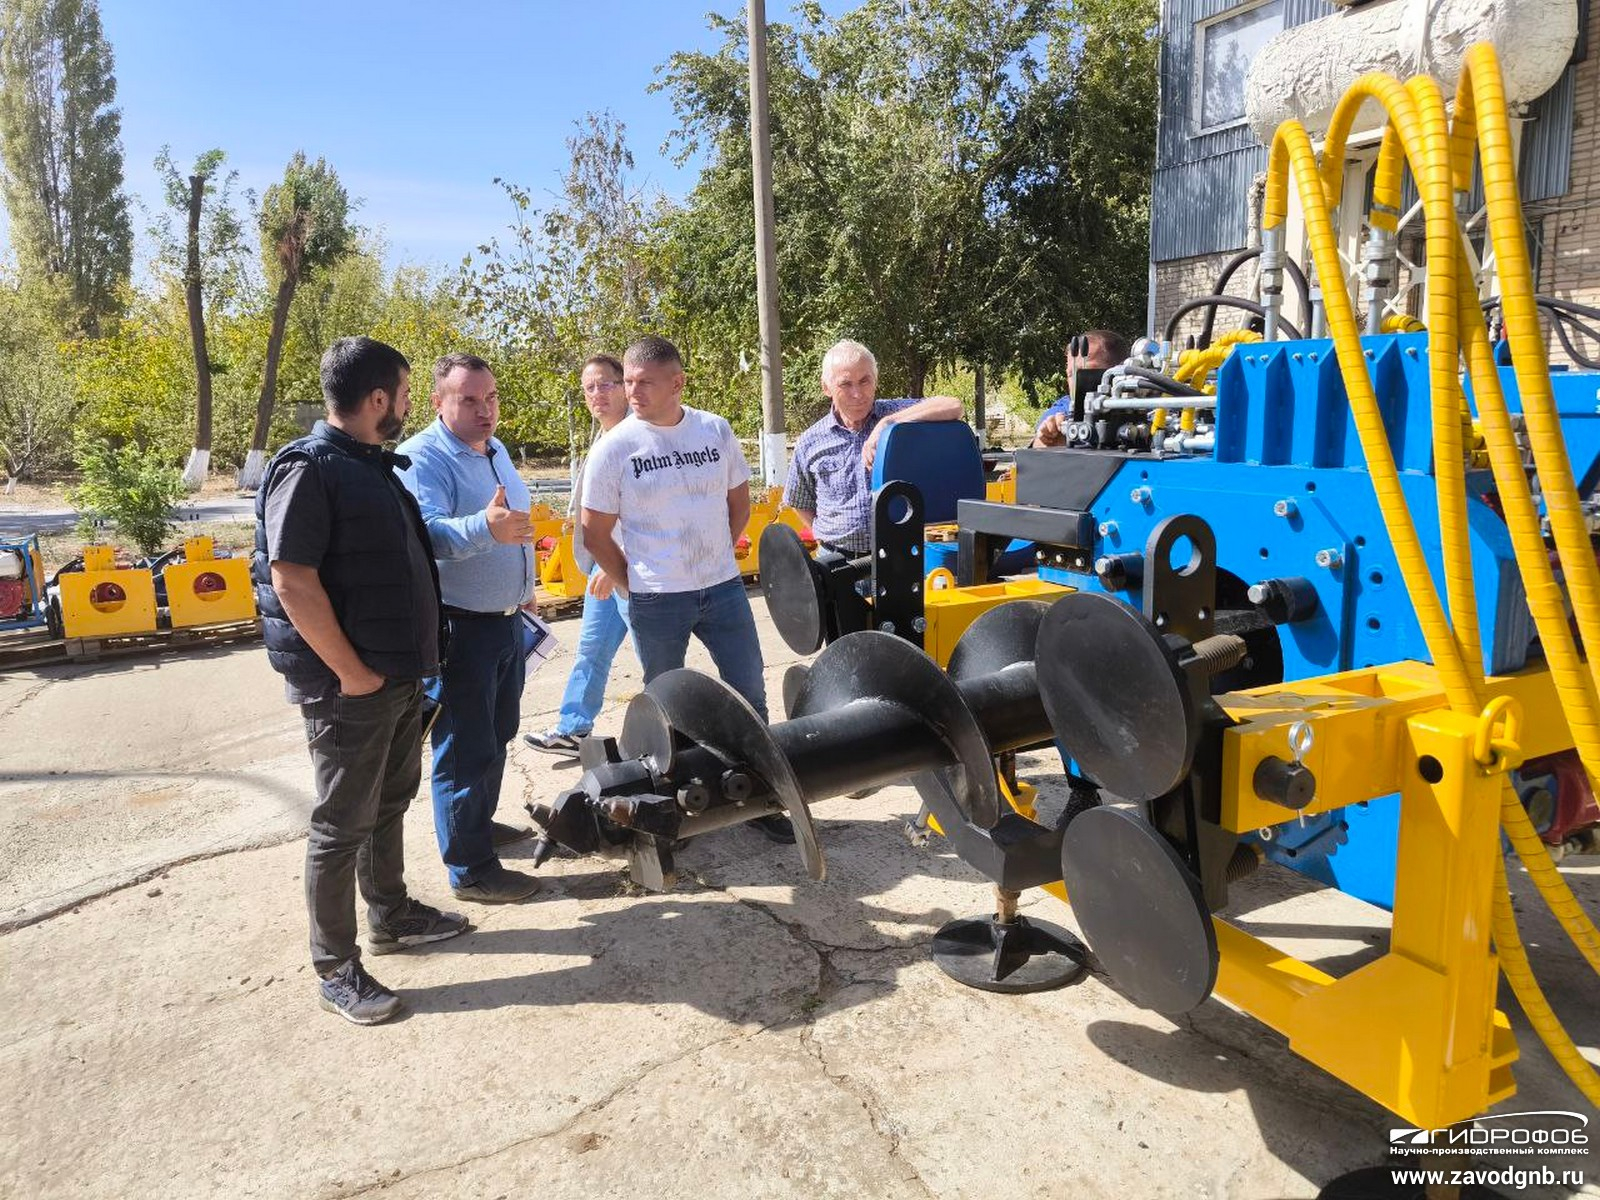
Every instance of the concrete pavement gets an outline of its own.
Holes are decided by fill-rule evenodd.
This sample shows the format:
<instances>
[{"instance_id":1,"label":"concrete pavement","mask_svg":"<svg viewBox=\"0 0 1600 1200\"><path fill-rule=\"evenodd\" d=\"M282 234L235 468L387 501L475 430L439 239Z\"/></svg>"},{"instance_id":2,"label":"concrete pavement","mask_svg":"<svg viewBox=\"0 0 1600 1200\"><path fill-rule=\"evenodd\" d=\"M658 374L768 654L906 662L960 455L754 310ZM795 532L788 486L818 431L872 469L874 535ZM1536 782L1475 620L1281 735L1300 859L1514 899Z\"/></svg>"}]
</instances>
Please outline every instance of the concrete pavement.
<instances>
[{"instance_id":1,"label":"concrete pavement","mask_svg":"<svg viewBox=\"0 0 1600 1200\"><path fill-rule=\"evenodd\" d=\"M310 776L299 725L258 645L0 675L0 1125L0 1196L590 1197L1214 1197L1299 1200L1343 1172L1383 1161L1391 1119L1378 1107L1294 1056L1279 1037L1215 1000L1179 1023L1136 1009L1096 974L1060 992L1009 998L959 988L927 961L928 940L945 919L988 911L988 886L937 842L918 850L901 833L917 802L907 787L817 807L829 881L807 882L793 851L738 828L697 840L681 854L682 885L670 895L638 894L612 863L555 858L535 903L473 910L474 932L426 951L368 960L375 974L407 997L411 1015L389 1026L360 1030L316 1009L300 880ZM1346 969L1382 943L1383 914L1276 870L1256 877L1235 904L1241 923L1298 954ZM1581 1046L1600 1045L1593 977L1533 897L1517 903L1540 976ZM1521 1092L1503 1109L1585 1108L1518 1018ZM448 901L425 800L408 814L409 880L423 899ZM506 808L553 794L576 773L518 745L508 773ZM550 722L570 659L561 655L528 685L524 728ZM640 686L637 664L624 650L601 727ZM758 607L772 697L790 661ZM1600 871L1591 863L1567 869L1591 913L1600 909ZM1026 911L1071 925L1067 908L1033 892ZM1034 756L1022 773L1049 780L1051 758Z\"/></svg>"}]
</instances>

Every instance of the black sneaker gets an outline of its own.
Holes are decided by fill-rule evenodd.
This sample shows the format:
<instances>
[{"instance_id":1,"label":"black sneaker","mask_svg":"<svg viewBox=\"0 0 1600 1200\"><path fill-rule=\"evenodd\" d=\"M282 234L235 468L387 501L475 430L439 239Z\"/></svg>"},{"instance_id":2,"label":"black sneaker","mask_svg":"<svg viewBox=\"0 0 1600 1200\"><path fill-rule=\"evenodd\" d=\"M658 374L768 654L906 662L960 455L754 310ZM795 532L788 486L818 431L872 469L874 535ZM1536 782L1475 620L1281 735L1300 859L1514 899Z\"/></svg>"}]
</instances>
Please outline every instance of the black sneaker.
<instances>
[{"instance_id":1,"label":"black sneaker","mask_svg":"<svg viewBox=\"0 0 1600 1200\"><path fill-rule=\"evenodd\" d=\"M456 913L447 913L414 899L409 899L407 910L399 916L369 930L367 943L372 953L379 955L394 953L416 946L449 939L465 932L470 925L465 917Z\"/></svg>"},{"instance_id":2,"label":"black sneaker","mask_svg":"<svg viewBox=\"0 0 1600 1200\"><path fill-rule=\"evenodd\" d=\"M514 903L531 897L539 888L539 882L534 876L498 865L486 870L476 879L469 883L452 888L453 894L459 900L488 904Z\"/></svg>"},{"instance_id":3,"label":"black sneaker","mask_svg":"<svg viewBox=\"0 0 1600 1200\"><path fill-rule=\"evenodd\" d=\"M347 963L331 976L320 980L320 1004L323 1009L337 1013L352 1023L364 1026L376 1025L394 1017L404 1009L399 997L372 978L357 961Z\"/></svg>"},{"instance_id":4,"label":"black sneaker","mask_svg":"<svg viewBox=\"0 0 1600 1200\"><path fill-rule=\"evenodd\" d=\"M579 753L579 739L582 735L562 733L553 728L542 732L525 734L523 739L526 744L535 750L564 757L576 757Z\"/></svg>"},{"instance_id":5,"label":"black sneaker","mask_svg":"<svg viewBox=\"0 0 1600 1200\"><path fill-rule=\"evenodd\" d=\"M497 821L491 821L492 844L496 848L511 845L533 836L533 830L526 826L515 826Z\"/></svg>"},{"instance_id":6,"label":"black sneaker","mask_svg":"<svg viewBox=\"0 0 1600 1200\"><path fill-rule=\"evenodd\" d=\"M795 844L796 838L790 818L779 814L772 814L767 816L755 819L749 823L772 842L783 844Z\"/></svg>"}]
</instances>

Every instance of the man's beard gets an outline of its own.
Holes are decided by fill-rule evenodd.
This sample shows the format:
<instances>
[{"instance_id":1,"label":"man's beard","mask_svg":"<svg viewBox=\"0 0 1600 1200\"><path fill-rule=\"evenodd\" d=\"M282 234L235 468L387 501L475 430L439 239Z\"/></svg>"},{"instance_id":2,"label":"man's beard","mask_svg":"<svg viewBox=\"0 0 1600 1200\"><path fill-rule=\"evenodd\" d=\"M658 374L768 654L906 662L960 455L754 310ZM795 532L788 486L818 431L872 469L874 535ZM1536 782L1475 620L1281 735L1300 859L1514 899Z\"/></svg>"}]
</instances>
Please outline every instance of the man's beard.
<instances>
[{"instance_id":1,"label":"man's beard","mask_svg":"<svg viewBox=\"0 0 1600 1200\"><path fill-rule=\"evenodd\" d=\"M377 427L377 432L381 441L391 441L397 439L404 429L404 418L397 413L395 402L391 399L386 410Z\"/></svg>"}]
</instances>

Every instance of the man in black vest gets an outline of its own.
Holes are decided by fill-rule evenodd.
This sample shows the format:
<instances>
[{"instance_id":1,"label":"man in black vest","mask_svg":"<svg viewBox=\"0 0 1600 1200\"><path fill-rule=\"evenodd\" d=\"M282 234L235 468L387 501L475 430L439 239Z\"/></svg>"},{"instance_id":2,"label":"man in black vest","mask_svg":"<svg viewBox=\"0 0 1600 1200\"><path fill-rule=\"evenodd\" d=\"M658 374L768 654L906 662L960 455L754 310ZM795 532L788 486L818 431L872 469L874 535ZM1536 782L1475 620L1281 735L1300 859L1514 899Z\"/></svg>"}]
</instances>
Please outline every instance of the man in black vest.
<instances>
[{"instance_id":1,"label":"man in black vest","mask_svg":"<svg viewBox=\"0 0 1600 1200\"><path fill-rule=\"evenodd\" d=\"M407 462L382 447L400 434L409 406L409 363L391 346L360 336L337 340L322 358L321 375L327 414L310 435L285 446L269 464L256 499L257 532L252 572L269 660L286 679L288 699L302 708L316 784L305 871L313 963L320 977L321 1005L360 1025L378 1024L401 1011L400 999L365 972L356 940L355 884L368 904L369 948L377 955L455 936L467 929L466 919L409 898L403 876L403 817L420 784L423 678L438 674L443 643L438 581L420 512L394 471Z\"/></svg>"}]
</instances>

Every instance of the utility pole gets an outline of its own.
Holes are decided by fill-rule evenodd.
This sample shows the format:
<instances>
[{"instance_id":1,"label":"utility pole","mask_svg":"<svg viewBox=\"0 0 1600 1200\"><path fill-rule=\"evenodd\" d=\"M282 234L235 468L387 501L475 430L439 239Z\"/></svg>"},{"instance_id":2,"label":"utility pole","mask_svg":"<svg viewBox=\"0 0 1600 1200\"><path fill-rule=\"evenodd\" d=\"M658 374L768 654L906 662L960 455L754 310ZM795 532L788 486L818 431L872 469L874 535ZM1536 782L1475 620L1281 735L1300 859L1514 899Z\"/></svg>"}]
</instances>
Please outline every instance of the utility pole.
<instances>
[{"instance_id":1,"label":"utility pole","mask_svg":"<svg viewBox=\"0 0 1600 1200\"><path fill-rule=\"evenodd\" d=\"M775 217L772 187L772 163L769 130L766 31L764 0L747 0L751 147L753 171L758 310L763 417L760 460L765 487L782 487L786 473L786 444L774 235Z\"/></svg>"}]
</instances>

